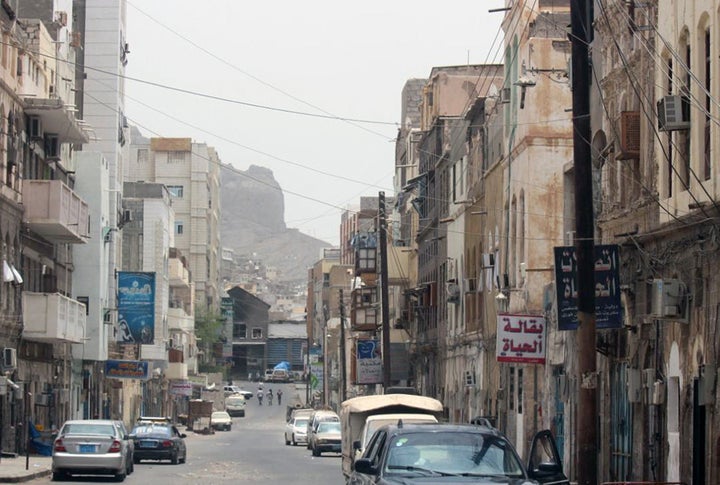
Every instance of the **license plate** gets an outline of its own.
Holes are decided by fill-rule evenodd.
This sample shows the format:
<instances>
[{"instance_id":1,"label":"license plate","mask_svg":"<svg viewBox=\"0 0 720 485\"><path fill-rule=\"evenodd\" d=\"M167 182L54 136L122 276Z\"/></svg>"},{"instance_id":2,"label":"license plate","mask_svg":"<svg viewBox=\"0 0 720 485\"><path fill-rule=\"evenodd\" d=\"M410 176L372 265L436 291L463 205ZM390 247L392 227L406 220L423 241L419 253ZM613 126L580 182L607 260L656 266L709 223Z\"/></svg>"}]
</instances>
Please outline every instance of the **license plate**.
<instances>
[{"instance_id":1,"label":"license plate","mask_svg":"<svg viewBox=\"0 0 720 485\"><path fill-rule=\"evenodd\" d=\"M96 448L95 445L84 444L80 444L82 445L79 445L79 452L82 453L94 453Z\"/></svg>"},{"instance_id":2,"label":"license plate","mask_svg":"<svg viewBox=\"0 0 720 485\"><path fill-rule=\"evenodd\" d=\"M156 442L152 441L143 441L139 443L139 447L144 448L152 448L156 447Z\"/></svg>"}]
</instances>

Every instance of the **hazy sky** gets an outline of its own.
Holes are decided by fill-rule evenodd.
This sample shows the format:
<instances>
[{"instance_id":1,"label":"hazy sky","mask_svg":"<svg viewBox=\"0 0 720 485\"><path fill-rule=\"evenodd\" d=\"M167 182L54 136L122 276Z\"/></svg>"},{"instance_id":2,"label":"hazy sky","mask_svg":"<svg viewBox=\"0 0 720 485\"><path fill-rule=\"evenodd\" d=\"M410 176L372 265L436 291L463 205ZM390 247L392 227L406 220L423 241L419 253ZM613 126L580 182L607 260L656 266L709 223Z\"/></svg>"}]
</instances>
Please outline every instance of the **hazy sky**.
<instances>
[{"instance_id":1,"label":"hazy sky","mask_svg":"<svg viewBox=\"0 0 720 485\"><path fill-rule=\"evenodd\" d=\"M443 2L420 0L367 0L363 2L282 0L254 2L242 0L128 0L127 40L130 47L127 75L140 81L126 81L126 113L131 123L138 126L145 136L188 137L216 148L222 161L244 171L252 164L272 169L285 194L285 219L288 227L337 245L341 209L358 202L361 195L375 196L382 190L391 197L394 156L394 140L400 119L401 91L407 79L427 77L434 66L492 63L502 62L502 33L497 34L504 13L488 13L489 9L504 7L505 0L450 0ZM368 121L342 121L331 117ZM287 111L314 114L308 116Z\"/></svg>"}]
</instances>

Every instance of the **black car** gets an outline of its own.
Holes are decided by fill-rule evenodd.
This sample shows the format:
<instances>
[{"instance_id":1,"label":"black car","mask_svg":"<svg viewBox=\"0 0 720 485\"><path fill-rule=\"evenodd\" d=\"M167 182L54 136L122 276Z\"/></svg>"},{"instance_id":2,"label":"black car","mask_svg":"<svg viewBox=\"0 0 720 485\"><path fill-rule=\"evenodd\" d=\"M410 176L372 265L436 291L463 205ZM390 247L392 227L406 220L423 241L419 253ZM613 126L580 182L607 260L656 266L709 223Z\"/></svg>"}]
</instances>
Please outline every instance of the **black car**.
<instances>
[{"instance_id":1,"label":"black car","mask_svg":"<svg viewBox=\"0 0 720 485\"><path fill-rule=\"evenodd\" d=\"M356 461L348 483L355 485L365 484L460 483L484 483L496 485L527 485L533 483L568 484L558 457L557 449L548 430L537 434L533 443L530 464L526 469L511 443L496 429L484 426L444 424L399 424L387 425L378 429L368 444L362 457Z\"/></svg>"},{"instance_id":2,"label":"black car","mask_svg":"<svg viewBox=\"0 0 720 485\"><path fill-rule=\"evenodd\" d=\"M184 440L186 434L179 432L176 427L170 424L158 423L144 423L136 426L129 437L134 441L134 463L140 463L141 460L170 460L172 464L185 463L187 456L186 446Z\"/></svg>"}]
</instances>

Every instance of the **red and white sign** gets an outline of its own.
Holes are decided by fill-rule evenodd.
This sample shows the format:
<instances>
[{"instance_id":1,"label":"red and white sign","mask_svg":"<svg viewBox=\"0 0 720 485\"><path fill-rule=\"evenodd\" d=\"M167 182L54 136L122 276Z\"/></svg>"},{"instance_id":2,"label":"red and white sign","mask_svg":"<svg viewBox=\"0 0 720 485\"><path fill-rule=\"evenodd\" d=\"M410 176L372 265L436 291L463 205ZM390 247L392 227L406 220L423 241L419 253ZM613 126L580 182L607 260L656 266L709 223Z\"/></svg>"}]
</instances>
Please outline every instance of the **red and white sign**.
<instances>
[{"instance_id":1,"label":"red and white sign","mask_svg":"<svg viewBox=\"0 0 720 485\"><path fill-rule=\"evenodd\" d=\"M192 394L192 383L187 381L171 381L169 390L170 394L174 395L191 396Z\"/></svg>"},{"instance_id":2,"label":"red and white sign","mask_svg":"<svg viewBox=\"0 0 720 485\"><path fill-rule=\"evenodd\" d=\"M545 364L546 338L546 322L544 317L532 315L497 315L497 333L496 352L497 362L540 364Z\"/></svg>"}]
</instances>

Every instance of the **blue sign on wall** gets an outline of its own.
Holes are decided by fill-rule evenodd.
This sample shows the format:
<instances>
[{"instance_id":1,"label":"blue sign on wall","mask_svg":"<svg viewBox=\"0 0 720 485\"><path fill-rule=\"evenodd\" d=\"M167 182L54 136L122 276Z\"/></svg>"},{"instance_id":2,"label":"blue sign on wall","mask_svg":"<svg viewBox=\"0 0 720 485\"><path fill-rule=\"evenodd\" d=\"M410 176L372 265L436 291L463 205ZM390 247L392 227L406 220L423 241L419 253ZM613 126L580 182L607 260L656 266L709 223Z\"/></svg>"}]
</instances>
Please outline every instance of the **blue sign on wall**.
<instances>
[{"instance_id":1,"label":"blue sign on wall","mask_svg":"<svg viewBox=\"0 0 720 485\"><path fill-rule=\"evenodd\" d=\"M148 362L146 361L107 360L105 364L105 375L107 378L130 379L139 379L144 380L148 379Z\"/></svg>"},{"instance_id":2,"label":"blue sign on wall","mask_svg":"<svg viewBox=\"0 0 720 485\"><path fill-rule=\"evenodd\" d=\"M596 328L600 329L621 328L622 322L621 293L619 275L619 247L615 245L595 245L594 273L595 279L595 306ZM577 292L577 269L576 248L572 246L554 247L555 263L555 281L558 315L558 330L576 330L579 325L578 321Z\"/></svg>"},{"instance_id":3,"label":"blue sign on wall","mask_svg":"<svg viewBox=\"0 0 720 485\"><path fill-rule=\"evenodd\" d=\"M119 328L118 343L131 343L152 344L154 340L155 306L155 272L118 272L118 324Z\"/></svg>"}]
</instances>

